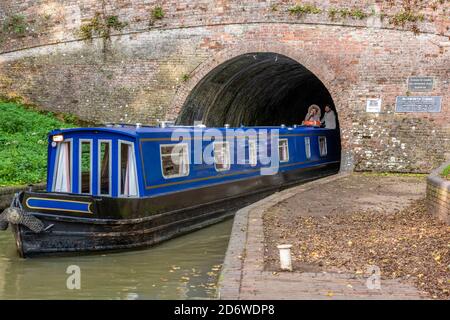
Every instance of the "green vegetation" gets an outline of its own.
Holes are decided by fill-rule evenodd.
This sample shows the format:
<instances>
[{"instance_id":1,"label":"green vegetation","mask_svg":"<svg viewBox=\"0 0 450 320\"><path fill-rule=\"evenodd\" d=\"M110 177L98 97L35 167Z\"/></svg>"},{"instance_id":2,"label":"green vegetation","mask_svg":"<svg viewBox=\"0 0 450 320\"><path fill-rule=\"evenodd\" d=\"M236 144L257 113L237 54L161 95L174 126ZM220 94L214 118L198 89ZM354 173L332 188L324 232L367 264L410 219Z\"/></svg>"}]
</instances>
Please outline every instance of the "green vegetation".
<instances>
[{"instance_id":1,"label":"green vegetation","mask_svg":"<svg viewBox=\"0 0 450 320\"><path fill-rule=\"evenodd\" d=\"M425 16L421 13L417 13L412 10L410 6L406 6L402 11L390 17L389 23L398 26L403 26L408 22L413 24L410 29L414 34L418 34L421 32L415 23L425 21ZM345 19L349 18L357 20L363 20L371 16L376 16L377 14L373 8L368 12L365 11L359 8L330 8L327 12L331 21L336 21L340 19ZM300 4L291 7L288 9L289 13L300 17L309 14L321 14L324 10L311 4ZM388 15L382 12L378 14L378 15L382 21ZM271 7L272 11L277 11L273 4Z\"/></svg>"},{"instance_id":2,"label":"green vegetation","mask_svg":"<svg viewBox=\"0 0 450 320\"><path fill-rule=\"evenodd\" d=\"M27 21L25 16L20 14L16 14L9 17L6 17L0 29L0 46L8 37L25 37L30 27Z\"/></svg>"},{"instance_id":3,"label":"green vegetation","mask_svg":"<svg viewBox=\"0 0 450 320\"><path fill-rule=\"evenodd\" d=\"M331 20L335 21L339 17L343 19L350 18L355 19L362 20L373 14L374 13L367 13L360 9L356 8L349 9L347 8L339 8L341 9L334 8L330 8L328 11L328 16L329 16Z\"/></svg>"},{"instance_id":4,"label":"green vegetation","mask_svg":"<svg viewBox=\"0 0 450 320\"><path fill-rule=\"evenodd\" d=\"M52 129L74 127L74 123L58 120L54 114L50 112L43 113L29 108L17 102L7 102L0 100L0 186L22 185L41 182L46 180L47 154L47 135Z\"/></svg>"},{"instance_id":5,"label":"green vegetation","mask_svg":"<svg viewBox=\"0 0 450 320\"><path fill-rule=\"evenodd\" d=\"M328 15L331 20L334 21L335 21L337 16L339 12L339 10L335 8L330 8L328 11Z\"/></svg>"},{"instance_id":6,"label":"green vegetation","mask_svg":"<svg viewBox=\"0 0 450 320\"><path fill-rule=\"evenodd\" d=\"M415 13L413 11L409 10L405 10L396 14L390 19L390 23L397 26L399 25L403 26L407 22L420 22L425 20L423 19L425 19L423 14Z\"/></svg>"},{"instance_id":7,"label":"green vegetation","mask_svg":"<svg viewBox=\"0 0 450 320\"><path fill-rule=\"evenodd\" d=\"M288 10L290 14L294 14L300 16L302 16L306 14L319 14L323 11L321 9L313 5L309 4L306 4L302 5L297 5L290 8Z\"/></svg>"},{"instance_id":8,"label":"green vegetation","mask_svg":"<svg viewBox=\"0 0 450 320\"><path fill-rule=\"evenodd\" d=\"M118 16L114 15L110 16L107 16L106 19L106 27L111 28L115 30L122 30L127 24L126 22L122 22L120 21Z\"/></svg>"},{"instance_id":9,"label":"green vegetation","mask_svg":"<svg viewBox=\"0 0 450 320\"><path fill-rule=\"evenodd\" d=\"M370 15L360 9L351 9L350 12L350 17L361 20L366 18Z\"/></svg>"},{"instance_id":10,"label":"green vegetation","mask_svg":"<svg viewBox=\"0 0 450 320\"><path fill-rule=\"evenodd\" d=\"M187 82L190 78L189 74L186 74L186 73L182 75L181 79L183 82Z\"/></svg>"},{"instance_id":11,"label":"green vegetation","mask_svg":"<svg viewBox=\"0 0 450 320\"><path fill-rule=\"evenodd\" d=\"M445 179L450 180L450 165L449 165L445 168L444 169L442 173L442 175Z\"/></svg>"},{"instance_id":12,"label":"green vegetation","mask_svg":"<svg viewBox=\"0 0 450 320\"><path fill-rule=\"evenodd\" d=\"M80 36L84 39L92 39L94 33L99 31L100 29L99 24L100 26L99 19L100 14L98 12L89 22L84 24L80 26L80 31L79 29Z\"/></svg>"},{"instance_id":13,"label":"green vegetation","mask_svg":"<svg viewBox=\"0 0 450 320\"><path fill-rule=\"evenodd\" d=\"M120 21L119 16L113 15L105 16L104 14L97 12L88 22L82 25L79 30L79 33L82 38L86 40L90 40L95 36L99 36L105 39L109 39L111 34L111 30L121 31L129 23Z\"/></svg>"},{"instance_id":14,"label":"green vegetation","mask_svg":"<svg viewBox=\"0 0 450 320\"><path fill-rule=\"evenodd\" d=\"M164 18L165 14L163 8L160 6L156 6L158 7L153 8L151 12L151 16L152 20L160 20Z\"/></svg>"},{"instance_id":15,"label":"green vegetation","mask_svg":"<svg viewBox=\"0 0 450 320\"><path fill-rule=\"evenodd\" d=\"M6 18L3 24L3 32L21 37L25 36L27 30L29 26L24 15L18 14L16 14Z\"/></svg>"}]
</instances>

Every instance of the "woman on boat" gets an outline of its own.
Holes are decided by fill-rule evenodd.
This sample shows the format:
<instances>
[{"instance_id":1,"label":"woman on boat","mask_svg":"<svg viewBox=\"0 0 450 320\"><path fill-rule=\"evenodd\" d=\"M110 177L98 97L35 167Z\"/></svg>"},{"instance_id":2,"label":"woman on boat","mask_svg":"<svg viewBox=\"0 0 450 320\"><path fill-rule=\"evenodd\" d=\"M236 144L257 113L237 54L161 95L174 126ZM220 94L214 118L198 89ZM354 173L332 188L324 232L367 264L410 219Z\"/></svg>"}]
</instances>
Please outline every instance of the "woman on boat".
<instances>
[{"instance_id":1,"label":"woman on boat","mask_svg":"<svg viewBox=\"0 0 450 320\"><path fill-rule=\"evenodd\" d=\"M320 121L321 115L321 111L318 105L313 104L308 108L308 112L306 116L304 121Z\"/></svg>"}]
</instances>

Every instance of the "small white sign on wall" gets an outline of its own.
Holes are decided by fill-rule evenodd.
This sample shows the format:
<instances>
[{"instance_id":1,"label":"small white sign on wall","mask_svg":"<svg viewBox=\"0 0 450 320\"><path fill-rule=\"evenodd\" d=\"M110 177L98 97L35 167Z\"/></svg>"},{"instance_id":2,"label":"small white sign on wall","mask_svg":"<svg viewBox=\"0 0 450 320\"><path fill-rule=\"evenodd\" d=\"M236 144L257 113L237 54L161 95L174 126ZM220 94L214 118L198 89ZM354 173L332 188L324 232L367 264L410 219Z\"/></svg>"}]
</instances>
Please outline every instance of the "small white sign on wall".
<instances>
[{"instance_id":1,"label":"small white sign on wall","mask_svg":"<svg viewBox=\"0 0 450 320\"><path fill-rule=\"evenodd\" d=\"M381 99L377 98L379 99L367 99L366 108L366 112L375 113L380 113L381 111Z\"/></svg>"}]
</instances>

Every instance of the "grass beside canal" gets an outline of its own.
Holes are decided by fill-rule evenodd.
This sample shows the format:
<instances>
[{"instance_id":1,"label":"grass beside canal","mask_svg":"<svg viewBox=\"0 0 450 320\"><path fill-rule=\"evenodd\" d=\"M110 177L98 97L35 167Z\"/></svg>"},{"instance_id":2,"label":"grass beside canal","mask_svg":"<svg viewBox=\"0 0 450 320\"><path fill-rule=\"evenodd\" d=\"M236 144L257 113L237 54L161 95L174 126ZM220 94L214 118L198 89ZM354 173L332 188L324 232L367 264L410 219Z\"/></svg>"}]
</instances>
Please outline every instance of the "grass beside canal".
<instances>
[{"instance_id":1,"label":"grass beside canal","mask_svg":"<svg viewBox=\"0 0 450 320\"><path fill-rule=\"evenodd\" d=\"M0 186L6 186L23 185L41 182L46 180L47 154L47 135L52 129L74 127L76 120L73 116L68 116L56 115L50 112L41 112L30 107L17 102L12 102L0 100Z\"/></svg>"},{"instance_id":2,"label":"grass beside canal","mask_svg":"<svg viewBox=\"0 0 450 320\"><path fill-rule=\"evenodd\" d=\"M445 168L444 169L442 173L442 175L445 179L450 180L450 165L449 165Z\"/></svg>"}]
</instances>

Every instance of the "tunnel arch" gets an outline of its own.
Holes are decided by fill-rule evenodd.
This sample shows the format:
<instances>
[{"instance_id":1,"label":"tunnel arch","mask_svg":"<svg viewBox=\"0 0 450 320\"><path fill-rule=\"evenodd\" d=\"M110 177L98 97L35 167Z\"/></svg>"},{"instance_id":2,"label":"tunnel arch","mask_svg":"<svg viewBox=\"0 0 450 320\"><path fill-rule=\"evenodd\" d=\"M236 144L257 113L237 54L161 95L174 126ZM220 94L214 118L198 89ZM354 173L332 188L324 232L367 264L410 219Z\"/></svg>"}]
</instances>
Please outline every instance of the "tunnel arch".
<instances>
[{"instance_id":1,"label":"tunnel arch","mask_svg":"<svg viewBox=\"0 0 450 320\"><path fill-rule=\"evenodd\" d=\"M197 66L188 74L187 81L183 81L177 88L166 114L166 120L175 120L181 112L186 100L192 91L203 78L215 68L238 56L251 53L266 52L276 53L290 58L296 61L312 72L323 83L330 93L339 112L341 106L347 105L346 95L340 95L343 89L339 84L343 81L336 75L340 74L340 70L335 70L335 64L331 63L323 53L319 52L313 52L302 49L301 42L296 46L290 45L286 43L275 41L250 41L239 42L231 47L217 51L212 55Z\"/></svg>"},{"instance_id":2,"label":"tunnel arch","mask_svg":"<svg viewBox=\"0 0 450 320\"><path fill-rule=\"evenodd\" d=\"M191 125L197 122L201 122L208 126L222 126L226 124L233 126L277 125L284 124L289 125L300 124L304 118L310 105L315 104L321 107L322 111L327 104L334 110L334 104L331 94L319 78L302 64L284 55L272 52L251 52L234 57L215 67L202 78L191 91L184 103L175 123L185 125Z\"/></svg>"},{"instance_id":3,"label":"tunnel arch","mask_svg":"<svg viewBox=\"0 0 450 320\"><path fill-rule=\"evenodd\" d=\"M180 84L177 88L166 114L166 120L170 120L175 121L180 124L184 122L182 114L186 112L184 109L185 105L195 88L215 69L240 56L258 53L269 53L284 57L296 62L309 71L320 81L327 90L333 102L338 119L340 137L341 153L341 170L346 171L352 171L354 166L353 158L354 160L353 151L350 147L350 141L352 136L348 134L351 130L352 123L348 114L347 106L350 104L350 96L346 93L350 87L342 87L343 79L348 79L348 84L351 86L353 74L344 71L340 66L338 71L335 67L340 65L330 61L328 56L321 51L313 52L303 49L301 43L296 46L289 45L285 43L276 41L269 42L249 41L243 43L237 43L232 47L216 51L215 53L201 63L189 73L188 79ZM297 118L302 117L303 111ZM195 112L195 107L191 112ZM198 108L196 112L201 112ZM288 122L284 124L292 123Z\"/></svg>"}]
</instances>

